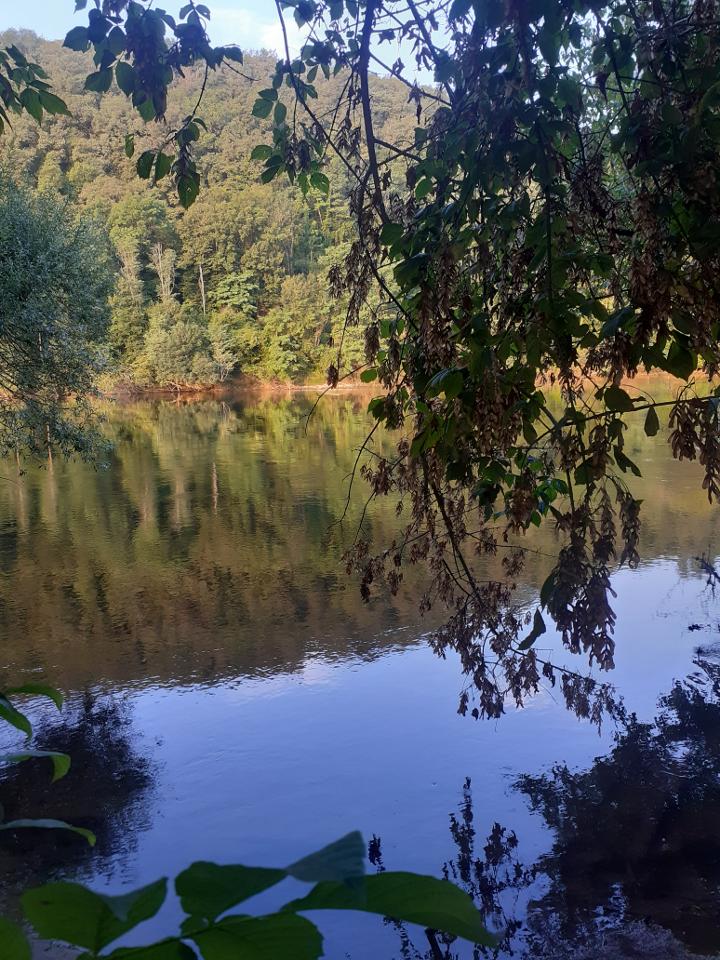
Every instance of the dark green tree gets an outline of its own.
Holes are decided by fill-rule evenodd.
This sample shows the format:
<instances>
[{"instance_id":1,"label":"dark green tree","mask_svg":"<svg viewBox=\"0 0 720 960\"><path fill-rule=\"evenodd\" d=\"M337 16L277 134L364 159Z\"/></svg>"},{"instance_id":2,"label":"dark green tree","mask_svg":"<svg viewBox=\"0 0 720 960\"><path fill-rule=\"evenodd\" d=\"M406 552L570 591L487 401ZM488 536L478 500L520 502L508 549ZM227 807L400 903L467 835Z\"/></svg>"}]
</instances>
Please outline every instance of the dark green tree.
<instances>
[{"instance_id":1,"label":"dark green tree","mask_svg":"<svg viewBox=\"0 0 720 960\"><path fill-rule=\"evenodd\" d=\"M87 400L93 394L95 378L104 365L102 344L107 330L107 301L111 288L109 249L101 231L89 217L76 219L66 206L45 195L33 196L4 180L0 182L0 356L0 452L43 455L56 448L65 453L90 453L93 439L86 429L93 418Z\"/></svg>"}]
</instances>

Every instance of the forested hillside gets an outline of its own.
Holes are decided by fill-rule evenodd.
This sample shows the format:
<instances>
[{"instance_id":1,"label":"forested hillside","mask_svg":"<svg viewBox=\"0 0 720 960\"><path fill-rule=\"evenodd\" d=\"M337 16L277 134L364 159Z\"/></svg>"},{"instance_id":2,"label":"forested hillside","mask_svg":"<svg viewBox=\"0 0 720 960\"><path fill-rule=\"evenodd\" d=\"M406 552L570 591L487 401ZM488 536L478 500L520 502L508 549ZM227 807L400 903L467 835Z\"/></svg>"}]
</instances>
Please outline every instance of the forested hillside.
<instances>
[{"instance_id":1,"label":"forested hillside","mask_svg":"<svg viewBox=\"0 0 720 960\"><path fill-rule=\"evenodd\" d=\"M169 129L193 110L201 87L201 74L192 72L174 89L165 125L142 126L125 96L115 87L103 96L82 90L92 59L25 31L0 33L0 46L14 43L48 72L55 92L67 102L71 117L45 115L40 126L27 114L13 119L13 129L2 138L0 172L18 185L66 199L73 209L92 214L107 233L113 251L114 281L108 337L108 371L117 381L135 385L181 387L215 383L237 375L298 382L320 380L337 353L345 318L342 301L330 299L327 288L327 270L346 253L352 227L347 211L348 178L343 166L328 162L329 194L311 191L307 198L281 178L266 186L259 182L260 165L250 159L251 150L267 136L267 123L252 116L252 106L276 60L267 51L248 56L238 73L225 69L210 76L203 100L203 116L208 128L197 145L198 166L205 180L199 199L187 213L178 205L171 183L138 180L135 168L138 156L148 147L160 147ZM401 83L377 77L372 88L378 135L392 141L413 133L416 111ZM346 368L363 355L361 331L356 327L344 332L343 355ZM344 79L340 77L319 84L318 111L333 102ZM126 130L136 130L135 157L129 159L122 150Z\"/></svg>"}]
</instances>

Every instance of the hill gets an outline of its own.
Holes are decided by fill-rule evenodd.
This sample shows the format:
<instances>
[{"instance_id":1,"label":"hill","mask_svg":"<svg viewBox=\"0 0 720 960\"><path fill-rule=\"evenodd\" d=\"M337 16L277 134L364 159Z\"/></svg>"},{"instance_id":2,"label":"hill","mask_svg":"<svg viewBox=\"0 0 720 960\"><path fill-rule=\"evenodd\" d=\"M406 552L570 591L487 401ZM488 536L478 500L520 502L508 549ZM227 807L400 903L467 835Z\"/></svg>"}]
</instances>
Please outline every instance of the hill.
<instances>
[{"instance_id":1,"label":"hill","mask_svg":"<svg viewBox=\"0 0 720 960\"><path fill-rule=\"evenodd\" d=\"M14 43L49 73L55 91L66 100L72 116L45 116L41 127L23 114L1 143L0 171L24 187L56 195L100 221L111 245L116 274L108 335L109 368L115 378L140 386L184 386L211 383L239 374L290 381L318 380L335 357L344 322L342 304L329 298L326 281L327 269L345 253L353 233L347 211L349 177L340 164L329 160L330 195L305 197L287 182L259 183L259 166L249 158L253 147L267 138L266 122L251 115L257 91L274 68L275 56L265 50L246 56L241 72L223 70L211 75L200 112L208 127L197 146L198 165L204 180L200 198L187 213L178 206L170 184L141 182L123 148L125 133L136 131L136 156L149 147L160 145L171 128L193 109L202 83L194 71L174 86L165 126L153 123L142 129L125 96L116 88L103 96L82 90L92 60L25 30L0 33L0 45ZM375 77L372 92L377 128L383 139L411 138L416 119L405 88L392 78ZM345 331L343 354L346 366L361 359L363 351L360 330ZM344 80L341 75L319 84L318 111L328 110Z\"/></svg>"}]
</instances>

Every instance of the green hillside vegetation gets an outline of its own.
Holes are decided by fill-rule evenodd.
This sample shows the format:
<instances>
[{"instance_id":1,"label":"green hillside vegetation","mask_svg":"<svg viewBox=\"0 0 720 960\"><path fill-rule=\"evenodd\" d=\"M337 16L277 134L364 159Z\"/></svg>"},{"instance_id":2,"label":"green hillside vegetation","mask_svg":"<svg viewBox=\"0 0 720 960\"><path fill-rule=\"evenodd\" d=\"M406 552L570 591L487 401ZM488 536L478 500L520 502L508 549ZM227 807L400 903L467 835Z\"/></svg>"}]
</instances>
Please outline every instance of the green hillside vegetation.
<instances>
[{"instance_id":1,"label":"green hillside vegetation","mask_svg":"<svg viewBox=\"0 0 720 960\"><path fill-rule=\"evenodd\" d=\"M13 129L3 136L0 169L6 181L66 201L77 216L91 216L108 235L113 251L113 281L107 349L109 378L134 387L188 388L218 383L240 375L295 382L321 382L341 343L345 370L363 362L362 328L345 328L344 301L329 296L327 274L348 250L352 227L348 212L349 175L339 162L329 164L327 195L312 190L307 197L283 180L264 185L259 182L260 165L249 158L253 147L263 139L265 122L251 115L259 85L274 67L275 55L265 52L247 56L241 74L226 69L211 76L202 104L208 131L196 147L204 180L199 199L187 213L178 205L171 183L137 180L136 159L146 149L161 146L166 127L142 126L125 96L115 87L103 96L82 90L92 59L27 31L8 31L0 35L0 47L14 43L48 72L55 92L67 102L71 116L45 116L40 126L27 113L13 119ZM417 118L401 83L377 77L373 94L379 132L390 140L411 136ZM193 109L201 84L200 74L191 73L174 89L167 118L168 130ZM319 86L319 110L335 101L343 79L339 76ZM130 160L121 148L127 130L136 130L135 156Z\"/></svg>"}]
</instances>

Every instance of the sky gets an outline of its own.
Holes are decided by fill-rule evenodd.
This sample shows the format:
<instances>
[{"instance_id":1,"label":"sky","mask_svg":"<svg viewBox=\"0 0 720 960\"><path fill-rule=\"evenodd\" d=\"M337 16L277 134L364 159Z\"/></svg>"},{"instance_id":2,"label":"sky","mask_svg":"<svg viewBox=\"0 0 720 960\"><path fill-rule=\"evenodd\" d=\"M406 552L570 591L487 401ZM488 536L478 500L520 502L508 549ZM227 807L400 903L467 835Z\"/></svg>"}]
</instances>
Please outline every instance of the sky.
<instances>
[{"instance_id":1,"label":"sky","mask_svg":"<svg viewBox=\"0 0 720 960\"><path fill-rule=\"evenodd\" d=\"M208 3L212 16L209 29L210 40L215 44L236 43L244 50L265 48L278 51L281 45L281 34L274 3L269 0L220 0ZM29 28L47 39L62 39L72 26L87 23L87 10L73 14L74 0L0 0L0 31L9 28ZM175 16L183 0L163 0L162 7ZM291 16L287 21L292 47L297 48L298 32Z\"/></svg>"}]
</instances>

